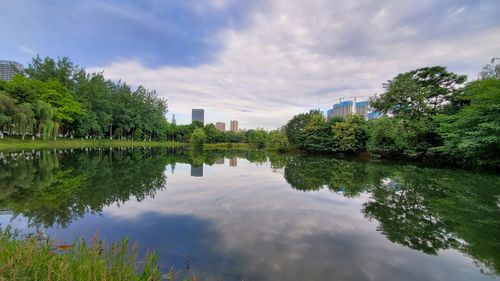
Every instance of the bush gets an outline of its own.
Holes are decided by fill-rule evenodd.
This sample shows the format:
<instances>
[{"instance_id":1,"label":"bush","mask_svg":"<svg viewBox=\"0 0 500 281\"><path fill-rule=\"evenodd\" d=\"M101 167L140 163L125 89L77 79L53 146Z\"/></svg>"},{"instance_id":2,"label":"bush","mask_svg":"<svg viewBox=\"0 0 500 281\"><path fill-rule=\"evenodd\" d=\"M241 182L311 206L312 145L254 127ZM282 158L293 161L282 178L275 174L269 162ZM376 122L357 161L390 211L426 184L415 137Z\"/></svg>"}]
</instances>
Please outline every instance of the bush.
<instances>
[{"instance_id":1,"label":"bush","mask_svg":"<svg viewBox=\"0 0 500 281\"><path fill-rule=\"evenodd\" d=\"M205 132L203 128L196 128L191 135L190 142L196 150L197 149L202 149L204 144L206 140L206 136Z\"/></svg>"},{"instance_id":2,"label":"bush","mask_svg":"<svg viewBox=\"0 0 500 281\"><path fill-rule=\"evenodd\" d=\"M392 157L402 155L409 148L408 141L408 135L399 119L388 117L381 117L381 118L370 120L368 123L368 136L367 147L368 151L385 157Z\"/></svg>"},{"instance_id":3,"label":"bush","mask_svg":"<svg viewBox=\"0 0 500 281\"><path fill-rule=\"evenodd\" d=\"M344 122L336 122L332 127L334 147L335 151L343 152L352 153L365 151L366 147L367 136L366 127L366 122L361 116L357 115L348 115Z\"/></svg>"}]
</instances>

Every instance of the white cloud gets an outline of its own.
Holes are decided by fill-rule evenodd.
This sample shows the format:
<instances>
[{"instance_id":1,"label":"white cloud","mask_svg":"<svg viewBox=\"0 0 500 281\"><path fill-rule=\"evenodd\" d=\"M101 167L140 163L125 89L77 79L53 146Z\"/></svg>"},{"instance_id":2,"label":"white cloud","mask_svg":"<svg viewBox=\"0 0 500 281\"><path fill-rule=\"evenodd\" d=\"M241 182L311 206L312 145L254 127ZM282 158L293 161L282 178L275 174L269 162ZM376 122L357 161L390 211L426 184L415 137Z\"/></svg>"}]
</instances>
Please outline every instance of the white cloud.
<instances>
[{"instance_id":1,"label":"white cloud","mask_svg":"<svg viewBox=\"0 0 500 281\"><path fill-rule=\"evenodd\" d=\"M381 91L381 84L401 72L428 65L449 65L451 70L470 75L474 78L480 67L492 57L497 56L500 48L500 27L493 24L482 24L482 17L469 14L478 11L452 5L448 9L431 14L436 8L433 1L424 1L420 4L388 1L382 5L367 1L336 2L327 0L310 2L295 0L271 0L251 11L248 26L242 29L227 28L214 36L223 44L223 49L209 63L192 67L172 67L148 68L138 61L132 60L117 61L109 65L95 67L89 70L104 70L107 77L145 86L156 90L163 96L168 97L171 112L189 116L191 108L205 108L207 122L212 122L236 119L250 127L274 128L283 124L295 114L314 108L327 109L338 97L367 96ZM191 122L185 118L176 120L180 123ZM227 1L213 1L222 5Z\"/></svg>"}]
</instances>

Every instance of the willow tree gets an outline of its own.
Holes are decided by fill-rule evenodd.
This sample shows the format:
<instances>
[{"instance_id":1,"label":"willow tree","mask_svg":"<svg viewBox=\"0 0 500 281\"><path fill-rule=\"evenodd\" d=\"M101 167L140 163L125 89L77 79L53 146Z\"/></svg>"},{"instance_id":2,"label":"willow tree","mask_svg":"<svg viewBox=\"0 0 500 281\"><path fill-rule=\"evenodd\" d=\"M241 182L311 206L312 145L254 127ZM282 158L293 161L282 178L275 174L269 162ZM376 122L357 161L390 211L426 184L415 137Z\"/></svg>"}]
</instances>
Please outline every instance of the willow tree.
<instances>
[{"instance_id":1,"label":"willow tree","mask_svg":"<svg viewBox=\"0 0 500 281\"><path fill-rule=\"evenodd\" d=\"M38 101L35 105L35 114L37 122L37 133L45 140L50 137L53 133L54 127L55 127L55 123L53 119L54 117L55 109L47 103L42 101Z\"/></svg>"},{"instance_id":2,"label":"willow tree","mask_svg":"<svg viewBox=\"0 0 500 281\"><path fill-rule=\"evenodd\" d=\"M31 104L27 103L23 103L18 106L16 111L13 117L13 122L16 132L21 135L23 140L27 134L33 133L33 128L36 122L35 117Z\"/></svg>"},{"instance_id":3,"label":"willow tree","mask_svg":"<svg viewBox=\"0 0 500 281\"><path fill-rule=\"evenodd\" d=\"M16 104L16 100L0 92L0 138L3 138L3 131L4 127L12 124L12 118L17 108Z\"/></svg>"}]
</instances>

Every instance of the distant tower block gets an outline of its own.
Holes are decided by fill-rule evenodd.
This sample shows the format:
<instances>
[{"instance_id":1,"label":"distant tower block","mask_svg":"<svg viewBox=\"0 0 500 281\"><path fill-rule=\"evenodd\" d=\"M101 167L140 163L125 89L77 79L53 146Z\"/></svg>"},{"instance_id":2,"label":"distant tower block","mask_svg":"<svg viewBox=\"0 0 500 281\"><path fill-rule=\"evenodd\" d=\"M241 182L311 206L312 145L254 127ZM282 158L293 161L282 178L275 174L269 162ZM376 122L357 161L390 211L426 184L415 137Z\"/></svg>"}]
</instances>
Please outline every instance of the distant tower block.
<instances>
[{"instance_id":1,"label":"distant tower block","mask_svg":"<svg viewBox=\"0 0 500 281\"><path fill-rule=\"evenodd\" d=\"M22 64L18 63L19 62L12 61L0 60L0 80L10 80L17 74L23 72L24 69Z\"/></svg>"},{"instance_id":2,"label":"distant tower block","mask_svg":"<svg viewBox=\"0 0 500 281\"><path fill-rule=\"evenodd\" d=\"M191 166L191 176L194 177L203 177L203 165L197 167Z\"/></svg>"},{"instance_id":3,"label":"distant tower block","mask_svg":"<svg viewBox=\"0 0 500 281\"><path fill-rule=\"evenodd\" d=\"M237 167L237 157L233 157L231 158L230 159L230 167Z\"/></svg>"},{"instance_id":4,"label":"distant tower block","mask_svg":"<svg viewBox=\"0 0 500 281\"><path fill-rule=\"evenodd\" d=\"M369 105L368 101L362 101L360 102L356 102L355 105L356 114L361 116L365 119L367 119L367 117L369 110Z\"/></svg>"},{"instance_id":5,"label":"distant tower block","mask_svg":"<svg viewBox=\"0 0 500 281\"><path fill-rule=\"evenodd\" d=\"M234 132L238 132L238 121L236 120L231 120L230 123L230 131Z\"/></svg>"},{"instance_id":6,"label":"distant tower block","mask_svg":"<svg viewBox=\"0 0 500 281\"><path fill-rule=\"evenodd\" d=\"M225 130L225 123L223 122L216 122L216 128L221 131L224 132Z\"/></svg>"},{"instance_id":7,"label":"distant tower block","mask_svg":"<svg viewBox=\"0 0 500 281\"><path fill-rule=\"evenodd\" d=\"M204 110L202 109L192 109L192 122L198 121L204 125Z\"/></svg>"}]
</instances>

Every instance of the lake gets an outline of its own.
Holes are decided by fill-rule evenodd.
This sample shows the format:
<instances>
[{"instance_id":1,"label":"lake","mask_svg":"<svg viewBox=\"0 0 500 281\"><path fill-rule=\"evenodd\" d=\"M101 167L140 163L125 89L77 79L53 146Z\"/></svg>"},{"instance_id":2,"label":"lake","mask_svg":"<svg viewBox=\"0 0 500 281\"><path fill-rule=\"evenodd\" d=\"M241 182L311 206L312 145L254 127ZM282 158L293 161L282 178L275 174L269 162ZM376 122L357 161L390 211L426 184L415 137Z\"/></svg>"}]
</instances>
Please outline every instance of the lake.
<instances>
[{"instance_id":1,"label":"lake","mask_svg":"<svg viewBox=\"0 0 500 281\"><path fill-rule=\"evenodd\" d=\"M99 238L112 242L128 236L143 253L148 249L157 251L163 271L173 266L183 274L196 273L206 280L485 280L498 279L500 271L500 175L452 169L443 169L315 156L287 155L255 151L232 151L195 153L189 149L94 149L35 151L0 154L0 222L2 229L9 225L25 233L39 231L58 241L70 242L77 237L91 238L98 232Z\"/></svg>"}]
</instances>

